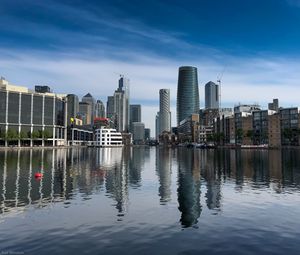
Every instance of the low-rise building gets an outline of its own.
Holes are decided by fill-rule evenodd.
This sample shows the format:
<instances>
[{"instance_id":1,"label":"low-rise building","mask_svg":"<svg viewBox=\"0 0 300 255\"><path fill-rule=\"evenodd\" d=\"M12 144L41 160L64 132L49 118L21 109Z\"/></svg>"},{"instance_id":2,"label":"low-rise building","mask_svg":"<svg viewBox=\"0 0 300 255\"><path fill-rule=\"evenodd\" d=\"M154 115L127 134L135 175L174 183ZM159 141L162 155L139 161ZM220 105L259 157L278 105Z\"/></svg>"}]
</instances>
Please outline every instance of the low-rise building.
<instances>
[{"instance_id":1,"label":"low-rise building","mask_svg":"<svg viewBox=\"0 0 300 255\"><path fill-rule=\"evenodd\" d=\"M187 142L191 142L196 143L194 142L199 142L199 133L200 127L199 118L199 114L192 114L187 118L181 121L179 125L177 130L178 132L178 139L180 143Z\"/></svg>"},{"instance_id":2,"label":"low-rise building","mask_svg":"<svg viewBox=\"0 0 300 255\"><path fill-rule=\"evenodd\" d=\"M122 134L121 133L116 131L116 129L102 127L100 128L95 130L95 140L94 145L98 147L118 147L123 146L122 138Z\"/></svg>"},{"instance_id":3,"label":"low-rise building","mask_svg":"<svg viewBox=\"0 0 300 255\"><path fill-rule=\"evenodd\" d=\"M3 77L0 80L0 144L6 146L10 145L21 146L55 146L66 145L67 139L67 130L66 126L67 120L67 103L64 96L51 93L38 93L27 88L9 84Z\"/></svg>"}]
</instances>

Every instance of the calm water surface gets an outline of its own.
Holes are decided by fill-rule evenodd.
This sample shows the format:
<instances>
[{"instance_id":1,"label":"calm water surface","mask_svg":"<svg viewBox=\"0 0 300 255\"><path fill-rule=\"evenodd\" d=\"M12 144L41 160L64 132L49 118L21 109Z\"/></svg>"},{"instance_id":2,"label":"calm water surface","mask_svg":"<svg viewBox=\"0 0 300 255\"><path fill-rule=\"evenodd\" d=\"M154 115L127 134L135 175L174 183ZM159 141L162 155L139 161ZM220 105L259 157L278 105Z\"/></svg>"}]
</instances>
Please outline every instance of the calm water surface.
<instances>
[{"instance_id":1,"label":"calm water surface","mask_svg":"<svg viewBox=\"0 0 300 255\"><path fill-rule=\"evenodd\" d=\"M96 149L72 149L0 151L0 254L169 254L300 254L300 150L278 150L264 151L244 150L240 151L228 150L171 149L140 147L125 149L116 148ZM40 180L35 179L34 173L42 170L44 177Z\"/></svg>"}]
</instances>

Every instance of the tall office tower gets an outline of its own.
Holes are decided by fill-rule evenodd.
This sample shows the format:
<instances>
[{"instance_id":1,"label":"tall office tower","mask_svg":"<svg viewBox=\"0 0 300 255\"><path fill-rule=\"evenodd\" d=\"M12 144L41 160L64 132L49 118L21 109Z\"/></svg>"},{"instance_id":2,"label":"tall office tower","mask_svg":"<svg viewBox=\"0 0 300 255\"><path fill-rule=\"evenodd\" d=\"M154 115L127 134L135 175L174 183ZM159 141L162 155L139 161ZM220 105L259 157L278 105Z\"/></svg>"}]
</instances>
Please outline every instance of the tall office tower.
<instances>
[{"instance_id":1,"label":"tall office tower","mask_svg":"<svg viewBox=\"0 0 300 255\"><path fill-rule=\"evenodd\" d=\"M107 102L106 113L106 117L111 119L112 117L113 119L114 113L114 96L108 96Z\"/></svg>"},{"instance_id":2,"label":"tall office tower","mask_svg":"<svg viewBox=\"0 0 300 255\"><path fill-rule=\"evenodd\" d=\"M179 122L190 116L191 114L199 112L199 91L198 87L197 68L190 66L183 66L179 68L178 82L177 93L177 123L179 126Z\"/></svg>"},{"instance_id":3,"label":"tall office tower","mask_svg":"<svg viewBox=\"0 0 300 255\"><path fill-rule=\"evenodd\" d=\"M91 107L91 115L90 120L91 118L91 123L92 125L94 120L95 114L95 100L91 94L90 93L86 94L82 99L82 102L88 103Z\"/></svg>"},{"instance_id":4,"label":"tall office tower","mask_svg":"<svg viewBox=\"0 0 300 255\"><path fill-rule=\"evenodd\" d=\"M133 125L133 139L135 144L139 144L144 143L145 135L145 127L144 123L140 122L134 122Z\"/></svg>"},{"instance_id":5,"label":"tall office tower","mask_svg":"<svg viewBox=\"0 0 300 255\"><path fill-rule=\"evenodd\" d=\"M133 128L132 124L135 122L141 122L141 105L134 104L136 105L130 105L130 112L129 116L130 122L129 120L130 124L130 130L131 132L133 131L132 127Z\"/></svg>"},{"instance_id":6,"label":"tall office tower","mask_svg":"<svg viewBox=\"0 0 300 255\"><path fill-rule=\"evenodd\" d=\"M92 114L92 109L90 104L86 102L79 102L79 115L82 120L84 125L90 125L92 124L91 120Z\"/></svg>"},{"instance_id":7,"label":"tall office tower","mask_svg":"<svg viewBox=\"0 0 300 255\"><path fill-rule=\"evenodd\" d=\"M76 118L78 113L79 113L79 100L77 95L72 94L68 94L67 97L67 124L70 125L71 123L71 118Z\"/></svg>"},{"instance_id":8,"label":"tall office tower","mask_svg":"<svg viewBox=\"0 0 300 255\"><path fill-rule=\"evenodd\" d=\"M205 86L205 109L218 109L219 107L219 85L218 85L211 81L209 81Z\"/></svg>"},{"instance_id":9,"label":"tall office tower","mask_svg":"<svg viewBox=\"0 0 300 255\"><path fill-rule=\"evenodd\" d=\"M129 126L129 79L126 78L122 76L119 80L119 86L117 90L115 91L114 96L114 107L115 123L116 127L119 132L128 132Z\"/></svg>"},{"instance_id":10,"label":"tall office tower","mask_svg":"<svg viewBox=\"0 0 300 255\"><path fill-rule=\"evenodd\" d=\"M105 112L105 107L102 101L101 100L97 100L96 104L95 105L95 117L104 118L106 117Z\"/></svg>"},{"instance_id":11,"label":"tall office tower","mask_svg":"<svg viewBox=\"0 0 300 255\"><path fill-rule=\"evenodd\" d=\"M155 123L155 138L158 140L160 132L160 129L159 131L160 128L159 121L160 117L159 119L159 113L158 111L156 116Z\"/></svg>"},{"instance_id":12,"label":"tall office tower","mask_svg":"<svg viewBox=\"0 0 300 255\"><path fill-rule=\"evenodd\" d=\"M170 90L168 89L160 89L159 93L160 97L159 119L159 133L160 135L163 131L167 131L170 132L171 130L171 121L170 102Z\"/></svg>"}]
</instances>

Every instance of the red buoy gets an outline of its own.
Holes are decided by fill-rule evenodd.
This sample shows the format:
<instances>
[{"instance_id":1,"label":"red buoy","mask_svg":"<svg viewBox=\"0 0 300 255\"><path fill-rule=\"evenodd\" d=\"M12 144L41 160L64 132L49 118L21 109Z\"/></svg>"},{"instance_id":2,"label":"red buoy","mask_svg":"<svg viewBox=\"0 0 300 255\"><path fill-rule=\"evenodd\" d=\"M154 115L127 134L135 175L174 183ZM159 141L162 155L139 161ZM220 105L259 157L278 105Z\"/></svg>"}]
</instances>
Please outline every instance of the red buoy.
<instances>
[{"instance_id":1,"label":"red buoy","mask_svg":"<svg viewBox=\"0 0 300 255\"><path fill-rule=\"evenodd\" d=\"M38 172L36 173L35 174L35 178L38 178L39 179L43 177L43 174Z\"/></svg>"}]
</instances>

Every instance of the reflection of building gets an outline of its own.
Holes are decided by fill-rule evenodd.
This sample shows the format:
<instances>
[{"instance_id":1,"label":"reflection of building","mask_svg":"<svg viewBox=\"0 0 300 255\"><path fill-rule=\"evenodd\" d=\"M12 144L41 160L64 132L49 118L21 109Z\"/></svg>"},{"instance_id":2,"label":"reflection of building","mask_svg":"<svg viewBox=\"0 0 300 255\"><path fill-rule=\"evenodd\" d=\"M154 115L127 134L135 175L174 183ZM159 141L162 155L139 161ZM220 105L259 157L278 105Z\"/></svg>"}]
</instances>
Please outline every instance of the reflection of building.
<instances>
[{"instance_id":1,"label":"reflection of building","mask_svg":"<svg viewBox=\"0 0 300 255\"><path fill-rule=\"evenodd\" d=\"M36 204L40 206L45 206L50 203L63 201L72 198L72 178L70 178L66 164L66 150L46 150L43 149L39 150L5 151L0 153L0 165L1 187L2 185L0 200L0 213L7 214L24 211L25 206ZM37 171L43 173L43 178L39 181L35 180L34 175Z\"/></svg>"},{"instance_id":2,"label":"reflection of building","mask_svg":"<svg viewBox=\"0 0 300 255\"><path fill-rule=\"evenodd\" d=\"M189 227L195 225L198 221L202 210L200 202L200 172L199 161L200 163L199 155L193 150L188 150L181 147L178 151L178 197L179 209L181 213L181 218L180 220L183 227Z\"/></svg>"},{"instance_id":3,"label":"reflection of building","mask_svg":"<svg viewBox=\"0 0 300 255\"><path fill-rule=\"evenodd\" d=\"M141 146L143 147L132 147L132 150L131 157L129 165L129 181L132 186L137 187L141 186L141 172L144 166L145 162L145 147Z\"/></svg>"},{"instance_id":4,"label":"reflection of building","mask_svg":"<svg viewBox=\"0 0 300 255\"><path fill-rule=\"evenodd\" d=\"M157 147L156 150L156 168L157 174L159 178L159 185L160 183L159 190L160 202L164 204L165 203L171 200L171 171L172 173L171 166L171 149L164 147Z\"/></svg>"},{"instance_id":5,"label":"reflection of building","mask_svg":"<svg viewBox=\"0 0 300 255\"><path fill-rule=\"evenodd\" d=\"M192 114L199 112L199 92L198 85L197 68L190 66L183 66L179 68L178 82L177 93L177 124L179 125L180 121L181 121L188 117Z\"/></svg>"},{"instance_id":6,"label":"reflection of building","mask_svg":"<svg viewBox=\"0 0 300 255\"><path fill-rule=\"evenodd\" d=\"M122 163L123 150L124 149L119 147L117 148L100 148L98 152L99 154L99 167L104 170L112 170L116 168L120 168Z\"/></svg>"},{"instance_id":7,"label":"reflection of building","mask_svg":"<svg viewBox=\"0 0 300 255\"><path fill-rule=\"evenodd\" d=\"M67 109L64 95L60 96L52 93L39 93L31 91L27 88L9 84L4 78L0 78L0 138L1 136L0 143L3 145L31 145L29 146L38 145L66 145L66 121Z\"/></svg>"}]
</instances>

